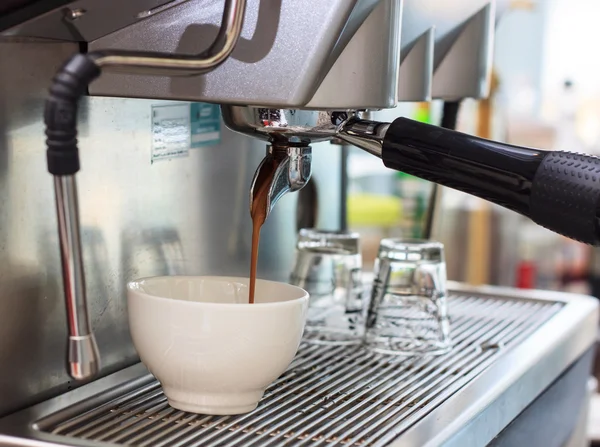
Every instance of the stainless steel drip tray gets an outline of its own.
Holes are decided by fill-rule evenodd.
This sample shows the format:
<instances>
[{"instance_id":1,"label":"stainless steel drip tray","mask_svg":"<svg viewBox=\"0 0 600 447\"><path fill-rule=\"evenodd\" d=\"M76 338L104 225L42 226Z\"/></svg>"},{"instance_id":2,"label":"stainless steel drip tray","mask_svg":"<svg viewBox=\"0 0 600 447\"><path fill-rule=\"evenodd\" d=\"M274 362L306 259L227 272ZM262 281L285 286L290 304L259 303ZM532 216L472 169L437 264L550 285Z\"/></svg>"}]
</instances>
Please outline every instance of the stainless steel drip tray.
<instances>
[{"instance_id":1,"label":"stainless steel drip tray","mask_svg":"<svg viewBox=\"0 0 600 447\"><path fill-rule=\"evenodd\" d=\"M415 358L394 357L371 353L359 347L303 345L291 367L268 390L257 410L247 415L233 416L210 416L190 414L170 408L156 380L139 364L60 396L0 420L0 446L95 446L118 445L141 446L295 446L486 445L595 341L598 316L596 299L583 296L539 291L530 292L495 288L469 288L454 284L450 303L454 347L450 353L439 357Z\"/></svg>"}]
</instances>

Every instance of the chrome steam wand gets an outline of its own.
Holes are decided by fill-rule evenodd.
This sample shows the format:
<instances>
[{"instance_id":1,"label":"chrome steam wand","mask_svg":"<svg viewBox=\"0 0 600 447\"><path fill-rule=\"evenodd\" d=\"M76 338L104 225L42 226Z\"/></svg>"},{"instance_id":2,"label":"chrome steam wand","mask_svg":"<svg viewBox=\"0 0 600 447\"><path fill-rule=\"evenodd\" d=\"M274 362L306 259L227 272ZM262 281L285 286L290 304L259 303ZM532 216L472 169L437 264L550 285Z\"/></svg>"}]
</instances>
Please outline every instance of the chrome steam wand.
<instances>
[{"instance_id":1,"label":"chrome steam wand","mask_svg":"<svg viewBox=\"0 0 600 447\"><path fill-rule=\"evenodd\" d=\"M181 55L165 53L109 50L75 55L61 68L54 78L46 104L44 118L46 126L48 171L54 176L54 181L63 282L69 333L68 363L70 375L77 380L89 379L100 370L100 356L91 326L87 304L84 269L79 224L79 210L75 175L80 168L77 141L77 107L79 98L87 92L87 86L105 70L156 75L196 75L206 73L216 68L226 60L234 49L242 30L247 0L225 0L225 4L220 29L213 43L205 52L195 55Z\"/></svg>"}]
</instances>

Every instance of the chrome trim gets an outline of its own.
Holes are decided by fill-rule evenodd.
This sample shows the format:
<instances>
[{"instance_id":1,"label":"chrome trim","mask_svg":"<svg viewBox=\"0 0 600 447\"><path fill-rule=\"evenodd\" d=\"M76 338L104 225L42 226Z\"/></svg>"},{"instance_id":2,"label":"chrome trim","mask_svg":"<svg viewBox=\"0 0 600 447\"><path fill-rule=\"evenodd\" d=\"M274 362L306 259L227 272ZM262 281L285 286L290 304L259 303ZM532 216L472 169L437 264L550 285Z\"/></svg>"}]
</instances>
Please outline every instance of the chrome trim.
<instances>
[{"instance_id":1,"label":"chrome trim","mask_svg":"<svg viewBox=\"0 0 600 447\"><path fill-rule=\"evenodd\" d=\"M286 109L261 108L245 106L221 105L221 111L224 122L233 131L247 135L267 141L306 143L328 140L335 136L336 128L332 121L332 111L322 111Z\"/></svg>"},{"instance_id":2,"label":"chrome trim","mask_svg":"<svg viewBox=\"0 0 600 447\"><path fill-rule=\"evenodd\" d=\"M260 108L241 106L221 105L221 112L225 123L231 130L260 139L285 145L287 143L307 143L338 138L362 149L381 159L384 136L390 124L360 119L361 112L355 110L341 111L315 111L305 110Z\"/></svg>"},{"instance_id":3,"label":"chrome trim","mask_svg":"<svg viewBox=\"0 0 600 447\"><path fill-rule=\"evenodd\" d=\"M385 135L391 123L383 123L374 121L370 121L351 118L345 122L338 128L337 137L348 143L358 147L379 158L382 157L383 146Z\"/></svg>"}]
</instances>

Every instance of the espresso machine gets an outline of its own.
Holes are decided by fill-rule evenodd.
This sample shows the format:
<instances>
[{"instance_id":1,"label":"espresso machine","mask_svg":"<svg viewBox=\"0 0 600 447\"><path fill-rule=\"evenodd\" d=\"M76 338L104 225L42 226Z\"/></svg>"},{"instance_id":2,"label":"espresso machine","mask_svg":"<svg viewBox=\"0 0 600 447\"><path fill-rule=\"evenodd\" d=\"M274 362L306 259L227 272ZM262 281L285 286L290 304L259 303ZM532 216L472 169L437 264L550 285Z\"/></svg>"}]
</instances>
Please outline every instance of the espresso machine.
<instances>
[{"instance_id":1,"label":"espresso machine","mask_svg":"<svg viewBox=\"0 0 600 447\"><path fill-rule=\"evenodd\" d=\"M247 274L251 235L247 201L263 169L274 157L279 164L269 189L268 218L263 231L259 276L286 281L291 261L298 214L309 214L311 225L335 229L343 219L343 162L338 142L356 146L381 159L385 165L486 199L515 211L556 232L590 244L599 244L598 201L600 190L600 159L583 155L511 146L400 118L388 123L369 120L372 111L394 108L399 102L486 97L489 89L494 30L509 2L490 0L139 0L123 2L91 0L11 0L0 5L0 127L2 216L0 332L0 446L197 445L548 445L567 446L584 445L588 384L598 319L597 303L589 297L543 291L524 291L452 284L453 337L456 347L439 358L402 359L333 347L302 349L290 370L272 386L258 410L245 416L225 417L189 414L169 407L158 383L140 363L128 333L124 286L129 279L162 274ZM312 183L317 200L302 195Z\"/></svg>"}]
</instances>

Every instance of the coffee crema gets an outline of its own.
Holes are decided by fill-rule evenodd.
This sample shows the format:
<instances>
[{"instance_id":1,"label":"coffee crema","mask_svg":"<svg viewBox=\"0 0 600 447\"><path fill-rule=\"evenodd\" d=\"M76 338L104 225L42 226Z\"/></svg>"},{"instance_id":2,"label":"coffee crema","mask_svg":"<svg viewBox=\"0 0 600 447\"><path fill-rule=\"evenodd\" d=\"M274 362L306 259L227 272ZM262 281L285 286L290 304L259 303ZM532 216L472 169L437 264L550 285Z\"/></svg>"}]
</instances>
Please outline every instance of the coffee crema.
<instances>
[{"instance_id":1,"label":"coffee crema","mask_svg":"<svg viewBox=\"0 0 600 447\"><path fill-rule=\"evenodd\" d=\"M250 270L249 293L249 303L253 304L255 300L255 290L257 266L259 244L260 240L260 232L268 214L267 211L269 191L274 175L279 163L274 158L270 158L262 167L255 184L253 198L250 211L253 226L252 235L251 262Z\"/></svg>"}]
</instances>

